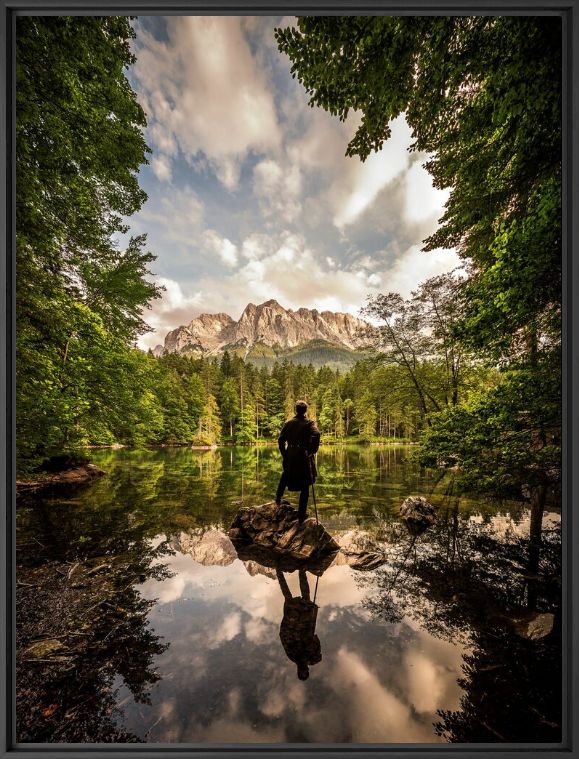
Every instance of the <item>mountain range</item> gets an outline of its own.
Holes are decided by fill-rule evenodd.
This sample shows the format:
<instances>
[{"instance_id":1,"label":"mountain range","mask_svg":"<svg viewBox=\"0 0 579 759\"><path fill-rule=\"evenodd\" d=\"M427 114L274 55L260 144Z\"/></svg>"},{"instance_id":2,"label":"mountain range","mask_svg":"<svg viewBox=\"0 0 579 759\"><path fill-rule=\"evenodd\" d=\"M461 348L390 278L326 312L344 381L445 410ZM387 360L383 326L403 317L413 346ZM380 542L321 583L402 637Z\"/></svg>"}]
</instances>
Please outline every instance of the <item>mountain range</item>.
<instances>
[{"instance_id":1,"label":"mountain range","mask_svg":"<svg viewBox=\"0 0 579 759\"><path fill-rule=\"evenodd\" d=\"M166 334L164 346L158 345L153 352L157 356L169 353L177 353L199 357L217 355L227 350L255 364L269 366L275 361L288 360L293 363L338 366L350 366L363 355L369 339L364 334L368 324L352 314L303 308L296 310L286 309L273 299L258 305L249 302L238 321L225 313L202 314L193 319L189 324L180 326Z\"/></svg>"}]
</instances>

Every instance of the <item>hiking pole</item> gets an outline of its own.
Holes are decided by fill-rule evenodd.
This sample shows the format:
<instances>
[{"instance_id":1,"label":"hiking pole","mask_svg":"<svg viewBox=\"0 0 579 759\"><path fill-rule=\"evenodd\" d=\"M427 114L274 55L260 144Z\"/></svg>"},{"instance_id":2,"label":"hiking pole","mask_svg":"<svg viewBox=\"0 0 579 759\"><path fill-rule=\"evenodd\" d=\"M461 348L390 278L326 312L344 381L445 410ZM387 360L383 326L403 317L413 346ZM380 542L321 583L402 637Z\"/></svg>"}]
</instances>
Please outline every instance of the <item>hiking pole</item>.
<instances>
[{"instance_id":1,"label":"hiking pole","mask_svg":"<svg viewBox=\"0 0 579 759\"><path fill-rule=\"evenodd\" d=\"M315 494L314 481L313 469L312 464L312 458L313 454L308 456L310 468L311 483L313 500L314 504L315 514L316 520L316 524L320 524L319 523L316 500Z\"/></svg>"}]
</instances>

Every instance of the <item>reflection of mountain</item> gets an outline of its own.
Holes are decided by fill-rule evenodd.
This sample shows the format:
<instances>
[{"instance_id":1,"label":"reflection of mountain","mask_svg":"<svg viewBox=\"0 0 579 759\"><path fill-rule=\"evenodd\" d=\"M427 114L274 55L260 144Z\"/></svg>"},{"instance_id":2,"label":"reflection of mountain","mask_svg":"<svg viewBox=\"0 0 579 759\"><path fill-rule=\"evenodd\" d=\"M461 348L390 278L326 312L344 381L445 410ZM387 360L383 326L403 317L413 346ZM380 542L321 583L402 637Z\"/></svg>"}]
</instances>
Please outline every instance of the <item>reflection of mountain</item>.
<instances>
[{"instance_id":1,"label":"reflection of mountain","mask_svg":"<svg viewBox=\"0 0 579 759\"><path fill-rule=\"evenodd\" d=\"M180 533L169 541L170 546L181 553L190 555L194 561L206 566L214 565L221 566L226 566L230 564L237 558L237 554L231 541L223 531L216 529L205 530L201 528L199 529Z\"/></svg>"},{"instance_id":2,"label":"reflection of mountain","mask_svg":"<svg viewBox=\"0 0 579 759\"><path fill-rule=\"evenodd\" d=\"M262 575L270 578L275 579L276 575L276 572L274 568L268 567L258 562L258 561L250 559L243 561L245 567L247 571L250 576L254 577L258 575Z\"/></svg>"}]
</instances>

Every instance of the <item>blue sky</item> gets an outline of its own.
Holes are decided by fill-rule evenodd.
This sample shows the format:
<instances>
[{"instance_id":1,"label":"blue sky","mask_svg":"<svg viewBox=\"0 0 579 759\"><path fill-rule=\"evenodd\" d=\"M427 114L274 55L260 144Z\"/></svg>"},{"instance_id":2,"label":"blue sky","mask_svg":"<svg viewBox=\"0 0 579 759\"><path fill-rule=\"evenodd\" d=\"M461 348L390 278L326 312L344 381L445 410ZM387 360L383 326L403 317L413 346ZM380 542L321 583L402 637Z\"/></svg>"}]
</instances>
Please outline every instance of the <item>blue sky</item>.
<instances>
[{"instance_id":1,"label":"blue sky","mask_svg":"<svg viewBox=\"0 0 579 759\"><path fill-rule=\"evenodd\" d=\"M155 277L167 290L144 316L154 331L140 339L141 348L162 343L166 332L205 312L225 312L237 319L247 303L275 298L286 308L306 307L358 313L369 295L396 290L406 294L422 280L458 265L454 251L420 252L421 241L435 229L448 193L435 189L422 165L427 156L407 151L413 139L403 116L392 123L392 138L365 162L343 155L359 120L355 113L344 124L320 109L308 107L306 91L290 75L290 61L276 50L274 26L292 24L295 19L275 17L139 17L134 45L137 61L128 75L148 118L146 138L152 152L149 165L141 169L141 185L150 199L129 221L132 234L148 233L148 248L158 256L152 267Z\"/></svg>"}]
</instances>

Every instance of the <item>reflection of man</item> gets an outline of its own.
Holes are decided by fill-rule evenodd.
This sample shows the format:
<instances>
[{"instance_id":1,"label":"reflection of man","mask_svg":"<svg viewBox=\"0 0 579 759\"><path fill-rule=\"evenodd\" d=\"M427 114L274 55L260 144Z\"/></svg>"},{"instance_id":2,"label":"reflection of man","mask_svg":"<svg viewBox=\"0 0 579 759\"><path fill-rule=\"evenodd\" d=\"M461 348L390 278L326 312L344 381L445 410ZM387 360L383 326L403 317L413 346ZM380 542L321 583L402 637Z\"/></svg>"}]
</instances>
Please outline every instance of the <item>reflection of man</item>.
<instances>
[{"instance_id":1,"label":"reflection of man","mask_svg":"<svg viewBox=\"0 0 579 759\"><path fill-rule=\"evenodd\" d=\"M285 423L278 438L278 445L283 458L283 470L276 493L276 504L280 503L286 486L290 491L300 491L298 515L299 522L303 522L307 515L307 508L310 484L314 483L317 475L314 456L319 447L320 433L314 421L310 420L306 417L307 405L306 401L297 401L295 406L296 416Z\"/></svg>"},{"instance_id":2,"label":"reflection of man","mask_svg":"<svg viewBox=\"0 0 579 759\"><path fill-rule=\"evenodd\" d=\"M322 658L320 641L315 632L318 606L310 600L310 591L305 569L299 569L299 576L301 597L293 597L282 572L276 569L276 574L285 599L284 608L284 614L280 628L280 638L285 651L289 659L297 664L297 675L300 680L306 680L309 676L309 666L320 662Z\"/></svg>"}]
</instances>

